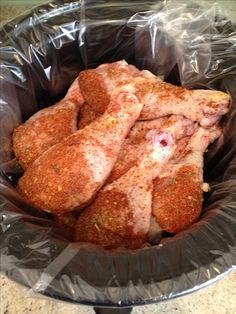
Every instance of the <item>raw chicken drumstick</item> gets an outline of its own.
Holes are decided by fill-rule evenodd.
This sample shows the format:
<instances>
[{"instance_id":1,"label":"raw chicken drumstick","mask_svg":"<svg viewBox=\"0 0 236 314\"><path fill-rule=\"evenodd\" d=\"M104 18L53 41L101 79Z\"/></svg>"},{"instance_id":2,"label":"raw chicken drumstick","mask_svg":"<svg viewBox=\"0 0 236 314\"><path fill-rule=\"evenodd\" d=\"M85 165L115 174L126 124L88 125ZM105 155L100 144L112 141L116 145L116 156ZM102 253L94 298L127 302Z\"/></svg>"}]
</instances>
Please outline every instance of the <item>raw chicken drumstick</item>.
<instances>
[{"instance_id":1,"label":"raw chicken drumstick","mask_svg":"<svg viewBox=\"0 0 236 314\"><path fill-rule=\"evenodd\" d=\"M221 130L219 126L215 126L210 129L205 129L201 127L192 135L187 146L180 155L179 158L175 158L175 164L169 164L161 175L154 180L153 202L152 207L152 213L161 229L162 229L171 233L176 233L193 223L200 215L202 207L202 192L207 184L203 184L203 155L208 145L216 140L221 134Z\"/></svg>"},{"instance_id":2,"label":"raw chicken drumstick","mask_svg":"<svg viewBox=\"0 0 236 314\"><path fill-rule=\"evenodd\" d=\"M204 127L209 127L217 123L223 114L227 113L229 109L230 97L225 93L219 91L207 90L189 90L163 82L148 71L140 71L133 66L128 64L124 61L118 61L118 62L102 65L95 69L86 70L81 72L79 76L79 82L84 99L93 109L99 113L103 113L109 101L112 90L117 87L129 82L135 86L137 95L144 106L140 116L138 120L146 120L153 119L172 114L183 115L190 120L199 122Z\"/></svg>"},{"instance_id":3,"label":"raw chicken drumstick","mask_svg":"<svg viewBox=\"0 0 236 314\"><path fill-rule=\"evenodd\" d=\"M107 181L108 184L116 180L128 171L132 167L138 163L142 158L149 144L149 140L147 138L147 133L150 136L157 131L164 132L171 134L176 141L182 138L193 134L193 133L196 128L196 124L182 116L174 115L169 117L165 117L149 121L137 121L125 140L120 152L117 160Z\"/></svg>"},{"instance_id":4,"label":"raw chicken drumstick","mask_svg":"<svg viewBox=\"0 0 236 314\"><path fill-rule=\"evenodd\" d=\"M98 196L92 205L84 210L79 217L75 226L75 233L74 237L75 241L89 242L100 245L106 248L115 248L119 247L134 248L141 247L148 239L148 233L150 226L153 184L152 180L162 172L165 165L173 153L174 149L173 140L169 134L156 132L155 136L153 134L142 160L139 164L131 168L127 173L111 184L107 185L99 192Z\"/></svg>"},{"instance_id":5,"label":"raw chicken drumstick","mask_svg":"<svg viewBox=\"0 0 236 314\"><path fill-rule=\"evenodd\" d=\"M20 179L18 185L18 189L22 195L26 197L33 205L43 210L59 214L72 211L80 208L88 204L107 178L116 160L122 144L127 134L142 110L142 105L134 95L130 91L129 85L125 89L117 90L115 94L111 97L111 101L106 111L102 117L81 130L79 130L48 150L42 155L31 165Z\"/></svg>"},{"instance_id":6,"label":"raw chicken drumstick","mask_svg":"<svg viewBox=\"0 0 236 314\"><path fill-rule=\"evenodd\" d=\"M70 87L65 97L58 103L48 108L43 109L39 111L31 117L23 124L15 128L13 134L13 148L15 155L24 171L45 151L65 138L73 133L77 130L77 117L79 109L83 102L83 98L81 94L77 78Z\"/></svg>"}]
</instances>

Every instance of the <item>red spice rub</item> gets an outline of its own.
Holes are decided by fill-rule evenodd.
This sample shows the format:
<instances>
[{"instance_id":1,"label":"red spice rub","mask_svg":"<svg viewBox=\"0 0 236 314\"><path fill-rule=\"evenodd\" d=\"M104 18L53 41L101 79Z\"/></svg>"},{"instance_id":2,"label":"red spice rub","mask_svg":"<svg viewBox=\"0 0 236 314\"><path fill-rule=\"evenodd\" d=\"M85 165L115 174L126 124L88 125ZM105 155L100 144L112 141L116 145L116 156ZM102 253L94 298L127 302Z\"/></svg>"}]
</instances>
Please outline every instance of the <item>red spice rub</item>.
<instances>
[{"instance_id":1,"label":"red spice rub","mask_svg":"<svg viewBox=\"0 0 236 314\"><path fill-rule=\"evenodd\" d=\"M132 223L128 224L134 220L131 214L126 196L120 192L112 191L103 191L89 208L86 208L81 214L75 226L74 240L77 241L94 243L108 249L120 247L133 249L141 247L147 240L147 236L142 234L137 235L133 233Z\"/></svg>"},{"instance_id":2,"label":"red spice rub","mask_svg":"<svg viewBox=\"0 0 236 314\"><path fill-rule=\"evenodd\" d=\"M95 69L91 69L80 72L79 77L79 83L81 90L83 96L86 102L98 113L102 114L106 109L110 101L110 96L114 89L123 85L132 83L132 78L136 76L154 76L150 73L147 74L148 71L139 71L135 66L129 65L123 60L116 62L101 65Z\"/></svg>"},{"instance_id":3,"label":"red spice rub","mask_svg":"<svg viewBox=\"0 0 236 314\"><path fill-rule=\"evenodd\" d=\"M76 130L78 108L76 104L68 101L64 101L53 106L39 111L23 124L14 129L12 138L13 142L13 148L15 155L23 169L25 170L44 152L54 145L58 143L68 136L75 132Z\"/></svg>"},{"instance_id":4,"label":"red spice rub","mask_svg":"<svg viewBox=\"0 0 236 314\"><path fill-rule=\"evenodd\" d=\"M95 112L87 103L84 103L80 110L79 117L79 129L83 129L84 127L88 125L95 120L101 116Z\"/></svg>"},{"instance_id":5,"label":"red spice rub","mask_svg":"<svg viewBox=\"0 0 236 314\"><path fill-rule=\"evenodd\" d=\"M96 107L96 112L102 114L105 110L108 105L110 100L110 96L107 91L106 86L104 83L104 79L103 78L100 74L95 72L92 70L85 70L80 73L79 78L79 82L82 94L86 102L91 105L92 103L92 107Z\"/></svg>"},{"instance_id":6,"label":"red spice rub","mask_svg":"<svg viewBox=\"0 0 236 314\"><path fill-rule=\"evenodd\" d=\"M200 216L202 205L202 192L199 180L199 168L193 165L183 165L178 171L174 177L157 178L154 180L153 203L153 215L155 216L158 223L162 229L171 233L176 233L192 224Z\"/></svg>"},{"instance_id":7,"label":"red spice rub","mask_svg":"<svg viewBox=\"0 0 236 314\"><path fill-rule=\"evenodd\" d=\"M80 191L88 188L89 177L92 177L92 173L80 150L80 146L74 147L74 135L67 138L67 142L62 141L46 152L32 164L18 182L18 187L19 192L36 206L44 211L54 212L58 214L73 210L77 206L76 194L80 195ZM86 169L86 172L81 171L80 169Z\"/></svg>"},{"instance_id":8,"label":"red spice rub","mask_svg":"<svg viewBox=\"0 0 236 314\"><path fill-rule=\"evenodd\" d=\"M70 87L65 97L59 102L51 107L40 110L23 124L14 129L12 138L13 150L22 168L25 170L44 152L54 145L58 143L68 136L75 132L77 129L77 119L78 111L83 102L83 98L80 91L78 80L77 77Z\"/></svg>"}]
</instances>

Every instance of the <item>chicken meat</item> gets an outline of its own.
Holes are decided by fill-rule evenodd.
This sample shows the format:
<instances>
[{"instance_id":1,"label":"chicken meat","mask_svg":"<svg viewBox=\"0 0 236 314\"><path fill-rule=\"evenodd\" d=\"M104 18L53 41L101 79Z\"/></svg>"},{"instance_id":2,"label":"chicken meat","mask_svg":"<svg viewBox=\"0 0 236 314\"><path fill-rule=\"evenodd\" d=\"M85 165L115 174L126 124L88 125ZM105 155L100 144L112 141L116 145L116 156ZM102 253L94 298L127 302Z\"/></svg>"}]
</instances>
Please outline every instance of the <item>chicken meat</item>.
<instances>
[{"instance_id":1,"label":"chicken meat","mask_svg":"<svg viewBox=\"0 0 236 314\"><path fill-rule=\"evenodd\" d=\"M148 234L150 227L152 201L153 179L159 175L163 170L163 168L173 154L175 146L172 138L170 134L156 132L150 139L143 158L137 165L130 168L128 172L112 183L105 186L99 193L94 203L84 210L79 217L75 226L75 233L74 237L75 241L88 242L93 243L108 248L126 247L127 248L138 248L148 241Z\"/></svg>"},{"instance_id":2,"label":"chicken meat","mask_svg":"<svg viewBox=\"0 0 236 314\"><path fill-rule=\"evenodd\" d=\"M152 209L152 213L155 218L158 225L157 234L161 229L171 233L176 233L184 229L198 219L202 210L203 190L207 192L208 185L203 182L203 156L209 144L215 141L222 133L220 126L213 126L212 128L206 129L199 127L191 137L186 139L182 147L165 169L165 171L153 181L154 185Z\"/></svg>"},{"instance_id":3,"label":"chicken meat","mask_svg":"<svg viewBox=\"0 0 236 314\"><path fill-rule=\"evenodd\" d=\"M226 114L229 110L230 98L228 94L219 91L211 90L188 90L184 88L172 85L162 81L147 70L140 71L132 65L128 65L124 60L112 63L102 65L95 69L86 70L81 72L79 76L79 82L84 99L93 109L99 113L103 113L108 103L113 89L128 82L133 84L136 89L136 94L144 105L139 120L149 120L172 114L183 115L190 120L199 122L204 127L210 127L218 122L222 115Z\"/></svg>"},{"instance_id":4,"label":"chicken meat","mask_svg":"<svg viewBox=\"0 0 236 314\"><path fill-rule=\"evenodd\" d=\"M181 138L192 135L196 128L196 124L182 116L176 115L170 116L148 121L137 121L125 140L120 152L117 160L107 181L110 183L117 179L127 172L130 168L138 163L141 159L147 148L149 144L149 138L147 138L147 133L149 137L156 133L157 131L162 132L166 132L172 135L172 136L177 143L177 147L179 147L178 142Z\"/></svg>"},{"instance_id":5,"label":"chicken meat","mask_svg":"<svg viewBox=\"0 0 236 314\"><path fill-rule=\"evenodd\" d=\"M77 78L70 87L65 97L59 102L52 106L39 111L31 117L24 123L14 129L12 138L13 150L18 161L22 168L25 170L44 152L52 146L58 143L68 136L75 132L77 129L77 118L79 109L83 102L83 98L81 94Z\"/></svg>"},{"instance_id":6,"label":"chicken meat","mask_svg":"<svg viewBox=\"0 0 236 314\"><path fill-rule=\"evenodd\" d=\"M79 77L79 83L81 88L82 94L86 102L93 108L95 112L102 114L106 108L109 103L111 94L114 89L125 84L129 84L133 82L134 78L141 78L139 77L150 79L148 80L160 81L160 79L147 70L139 71L135 66L128 64L123 60L117 62L104 64L101 65L95 69L91 69L85 70L80 72Z\"/></svg>"},{"instance_id":7,"label":"chicken meat","mask_svg":"<svg viewBox=\"0 0 236 314\"><path fill-rule=\"evenodd\" d=\"M47 212L70 237L72 232L75 242L88 242L110 249L122 248L135 249L143 247L148 243L157 243L165 232L174 234L187 228L200 217L203 200L203 191L207 191L209 187L203 177L203 157L208 145L214 142L222 133L218 123L222 116L228 112L231 98L225 93L213 90L189 90L162 81L146 69L141 71L123 61L104 64L94 69L82 71L73 83L64 98L54 106L41 110L13 131L13 148L15 155L25 172L18 182L17 189L22 196L35 207ZM79 122L77 126L77 118L79 114Z\"/></svg>"},{"instance_id":8,"label":"chicken meat","mask_svg":"<svg viewBox=\"0 0 236 314\"><path fill-rule=\"evenodd\" d=\"M100 118L81 130L79 130L45 152L29 167L20 179L18 183L18 189L20 193L34 205L40 209L59 214L72 211L75 209L79 210L90 202L97 192L102 186L109 175L119 153L122 144L127 134L139 115L143 106L132 92L132 88L129 85L115 91L105 113Z\"/></svg>"},{"instance_id":9,"label":"chicken meat","mask_svg":"<svg viewBox=\"0 0 236 314\"><path fill-rule=\"evenodd\" d=\"M78 127L79 129L83 129L83 128L91 123L101 116L100 114L99 114L95 111L86 103L84 103L81 107L79 115L79 122Z\"/></svg>"}]
</instances>

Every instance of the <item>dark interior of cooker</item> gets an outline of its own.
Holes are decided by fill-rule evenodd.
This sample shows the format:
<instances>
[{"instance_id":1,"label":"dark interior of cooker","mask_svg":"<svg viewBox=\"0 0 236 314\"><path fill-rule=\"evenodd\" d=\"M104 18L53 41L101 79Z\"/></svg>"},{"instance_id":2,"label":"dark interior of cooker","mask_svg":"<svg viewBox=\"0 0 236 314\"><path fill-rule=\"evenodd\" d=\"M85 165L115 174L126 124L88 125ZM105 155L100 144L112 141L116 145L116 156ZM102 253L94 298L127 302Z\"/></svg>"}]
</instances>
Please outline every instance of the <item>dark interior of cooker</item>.
<instances>
[{"instance_id":1,"label":"dark interior of cooker","mask_svg":"<svg viewBox=\"0 0 236 314\"><path fill-rule=\"evenodd\" d=\"M37 289L48 296L74 302L96 305L128 306L153 302L178 295L184 291L188 292L229 269L234 261L231 255L234 246L234 258L236 258L235 245L236 241L235 218L236 191L235 186L235 178L231 177L236 171L235 153L236 135L234 108L223 121L225 132L224 144L217 151L217 143L206 157L205 175L206 180L213 183L213 189L206 197L202 219L187 230L180 233L174 237L165 239L161 245L133 251L108 252L92 246L72 244L62 236L59 227L50 221L46 215L33 209L17 195L13 188L19 174L2 171L0 185L3 212L0 250L4 258L2 269L12 278L30 287L40 283L43 273L50 273L50 279L41 282L42 286ZM82 23L78 9L66 5L60 14L56 14L48 4L33 11L37 16L32 26L28 23L30 14L7 24L0 32L4 46L1 57L5 65L4 72L4 79L1 83L1 95L6 103L14 107L14 101L19 103L24 121L37 110L53 104L64 95L69 85L82 69L95 67L102 63L124 59L140 68L152 69L148 57L150 46L149 29L137 34L133 25L126 26L125 19L133 13L134 8L127 5L126 9L114 9L111 15L114 20L119 19L118 23L107 25L106 19L109 12L93 10L92 1L88 1L86 30L82 32ZM233 98L233 105L236 101L235 74L230 74L213 80L207 77L200 85L207 87L210 81L211 86L228 91ZM180 84L177 65L166 79L171 83ZM143 11L154 1L146 1L145 5L137 0L136 11ZM169 47L163 44L163 53L167 59L171 57ZM138 37L141 44L137 59L135 42ZM101 23L89 23L95 19ZM221 181L230 183L221 186ZM67 29L59 27L66 24ZM61 32L63 36L54 36ZM173 286L174 281L178 282Z\"/></svg>"}]
</instances>

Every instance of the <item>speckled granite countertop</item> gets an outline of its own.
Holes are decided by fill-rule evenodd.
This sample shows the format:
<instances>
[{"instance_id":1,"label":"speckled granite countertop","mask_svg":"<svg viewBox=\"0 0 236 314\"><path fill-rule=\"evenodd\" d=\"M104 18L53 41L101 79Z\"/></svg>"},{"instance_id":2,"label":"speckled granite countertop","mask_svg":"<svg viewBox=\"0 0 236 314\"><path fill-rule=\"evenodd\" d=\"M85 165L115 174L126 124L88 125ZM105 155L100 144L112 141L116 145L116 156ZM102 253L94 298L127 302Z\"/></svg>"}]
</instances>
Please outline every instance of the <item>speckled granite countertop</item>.
<instances>
[{"instance_id":1,"label":"speckled granite countertop","mask_svg":"<svg viewBox=\"0 0 236 314\"><path fill-rule=\"evenodd\" d=\"M191 313L198 314L236 314L236 271L233 271L214 283L194 293L171 300L153 305L148 305L134 308L131 314L148 314L152 313L185 314ZM58 314L70 313L71 314L94 314L93 308L86 306L74 305L45 298L38 295L32 294L29 290L10 280L5 275L0 275L0 314ZM41 0L33 0L29 1L25 0L14 0L12 1L0 0L0 24L16 16L22 12L29 9L34 5L46 2ZM236 20L236 0L220 0L224 6L233 7L230 11L231 18Z\"/></svg>"}]
</instances>

